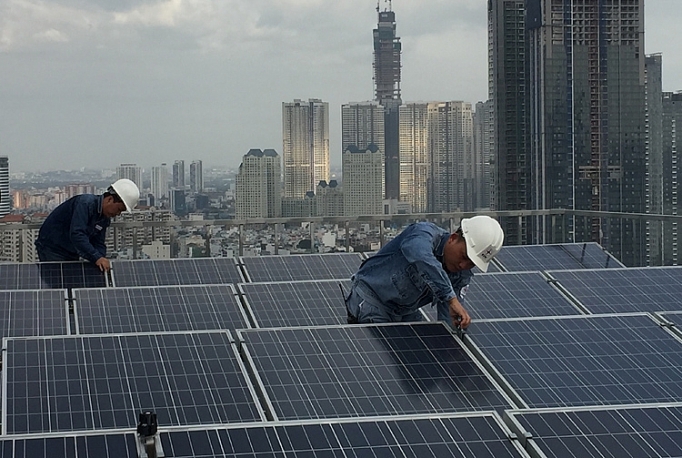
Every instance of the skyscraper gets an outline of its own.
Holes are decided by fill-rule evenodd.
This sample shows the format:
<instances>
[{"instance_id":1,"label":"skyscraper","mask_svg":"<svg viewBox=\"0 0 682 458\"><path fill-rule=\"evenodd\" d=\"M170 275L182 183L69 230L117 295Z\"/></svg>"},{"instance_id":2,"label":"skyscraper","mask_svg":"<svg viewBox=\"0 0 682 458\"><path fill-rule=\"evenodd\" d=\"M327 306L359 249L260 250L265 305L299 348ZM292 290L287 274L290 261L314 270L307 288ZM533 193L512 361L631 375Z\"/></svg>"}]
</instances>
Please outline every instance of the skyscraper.
<instances>
[{"instance_id":1,"label":"skyscraper","mask_svg":"<svg viewBox=\"0 0 682 458\"><path fill-rule=\"evenodd\" d=\"M682 145L682 99L682 93L663 92L662 111L663 115L662 130L662 188L664 192L663 205L663 214L676 215L680 214L680 202L679 198L680 184L679 178L682 173L680 166L680 145ZM679 242L678 238L679 224L675 222L666 222L663 226L661 245L661 257L662 265L680 265Z\"/></svg>"},{"instance_id":2,"label":"skyscraper","mask_svg":"<svg viewBox=\"0 0 682 458\"><path fill-rule=\"evenodd\" d=\"M172 183L172 187L178 189L184 189L185 185L185 173L184 160L176 160L173 165L172 172L173 170Z\"/></svg>"},{"instance_id":3,"label":"skyscraper","mask_svg":"<svg viewBox=\"0 0 682 458\"><path fill-rule=\"evenodd\" d=\"M595 0L572 2L557 0L493 0L489 2L489 23L491 27L492 79L496 139L495 147L498 210L566 208L579 210L637 212L645 212L645 101L643 0L625 0L614 2ZM586 222L570 220L568 229L577 241L590 240L599 242L627 265L642 265L645 261L645 228L639 221L593 217ZM503 222L507 240L525 243L542 243L553 239L546 218L537 217L519 230L513 219Z\"/></svg>"},{"instance_id":4,"label":"skyscraper","mask_svg":"<svg viewBox=\"0 0 682 458\"><path fill-rule=\"evenodd\" d=\"M330 177L329 146L329 104L318 99L310 99L307 103L297 98L293 103L282 103L283 132L284 192L284 197L303 199L308 191L314 192L318 183L323 180L328 182Z\"/></svg>"},{"instance_id":5,"label":"skyscraper","mask_svg":"<svg viewBox=\"0 0 682 458\"><path fill-rule=\"evenodd\" d=\"M281 166L280 157L274 149L251 149L244 157L236 177L235 214L236 219L255 218L271 218L281 216L282 197L281 192Z\"/></svg>"},{"instance_id":6,"label":"skyscraper","mask_svg":"<svg viewBox=\"0 0 682 458\"><path fill-rule=\"evenodd\" d=\"M155 205L158 206L158 200L169 197L168 190L168 170L165 162L159 166L155 166L151 168L151 193L155 199Z\"/></svg>"},{"instance_id":7,"label":"skyscraper","mask_svg":"<svg viewBox=\"0 0 682 458\"><path fill-rule=\"evenodd\" d=\"M491 169L493 156L494 132L492 127L493 119L492 101L478 102L473 116L474 162L475 166L474 189L474 206L478 209L482 209L491 208L491 189L492 179Z\"/></svg>"},{"instance_id":8,"label":"skyscraper","mask_svg":"<svg viewBox=\"0 0 682 458\"><path fill-rule=\"evenodd\" d=\"M474 207L473 197L474 191L473 123L472 118L471 104L459 101L428 103L428 125L430 170L428 182L428 207L430 212L473 211Z\"/></svg>"},{"instance_id":9,"label":"skyscraper","mask_svg":"<svg viewBox=\"0 0 682 458\"><path fill-rule=\"evenodd\" d=\"M664 214L664 206L667 200L664 195L663 123L662 59L661 53L645 56L646 100L646 130L648 134L648 140L646 144L646 161L648 165L648 172L646 176L646 213ZM665 247L665 241L671 242L670 237L663 237L665 223L658 221L646 221L647 250L646 259L646 265L665 265L664 260L665 254L671 246ZM667 208L667 213L671 215L672 208ZM677 164L666 164L670 166Z\"/></svg>"},{"instance_id":10,"label":"skyscraper","mask_svg":"<svg viewBox=\"0 0 682 458\"><path fill-rule=\"evenodd\" d=\"M7 156L0 156L0 217L2 217L10 212L10 204L11 196L10 198L9 177L9 160Z\"/></svg>"},{"instance_id":11,"label":"skyscraper","mask_svg":"<svg viewBox=\"0 0 682 458\"><path fill-rule=\"evenodd\" d=\"M344 216L371 215L381 214L383 197L382 184L383 171L382 166L382 154L376 145L370 145L363 150L351 145L344 151L342 160L343 173L343 194Z\"/></svg>"},{"instance_id":12,"label":"skyscraper","mask_svg":"<svg viewBox=\"0 0 682 458\"><path fill-rule=\"evenodd\" d=\"M141 168L135 164L131 163L132 164L122 164L117 167L117 179L128 179L134 182L138 187L141 191L142 187Z\"/></svg>"},{"instance_id":13,"label":"skyscraper","mask_svg":"<svg viewBox=\"0 0 682 458\"><path fill-rule=\"evenodd\" d=\"M401 47L400 38L396 36L396 30L395 13L391 10L390 1L388 10L381 11L377 3L378 22L377 28L373 30L374 56L374 70L375 92L376 101L383 106L385 119L384 124L385 135L384 146L385 182L385 198L390 199L399 199L400 195L399 122L399 109L401 102L400 84L401 78Z\"/></svg>"},{"instance_id":14,"label":"skyscraper","mask_svg":"<svg viewBox=\"0 0 682 458\"><path fill-rule=\"evenodd\" d=\"M428 211L427 185L430 167L428 125L428 103L424 102L403 104L400 109L400 201L410 203L414 213L424 213Z\"/></svg>"},{"instance_id":15,"label":"skyscraper","mask_svg":"<svg viewBox=\"0 0 682 458\"><path fill-rule=\"evenodd\" d=\"M198 193L203 192L204 184L202 162L201 160L196 160L190 163L190 191L194 193Z\"/></svg>"},{"instance_id":16,"label":"skyscraper","mask_svg":"<svg viewBox=\"0 0 682 458\"><path fill-rule=\"evenodd\" d=\"M342 132L342 151L345 151L349 146L353 145L361 149L365 148L371 144L376 145L380 151L384 152L384 108L377 102L367 101L369 102L355 102L342 105L341 110Z\"/></svg>"}]
</instances>

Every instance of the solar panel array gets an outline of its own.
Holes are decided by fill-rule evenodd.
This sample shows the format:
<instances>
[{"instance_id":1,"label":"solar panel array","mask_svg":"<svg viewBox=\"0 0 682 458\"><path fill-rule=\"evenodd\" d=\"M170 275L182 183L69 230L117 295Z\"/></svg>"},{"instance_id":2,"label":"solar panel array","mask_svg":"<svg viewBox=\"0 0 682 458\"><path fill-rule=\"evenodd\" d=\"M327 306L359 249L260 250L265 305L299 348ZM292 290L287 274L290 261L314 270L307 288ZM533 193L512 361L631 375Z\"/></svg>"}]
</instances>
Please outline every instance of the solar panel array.
<instances>
[{"instance_id":1,"label":"solar panel array","mask_svg":"<svg viewBox=\"0 0 682 458\"><path fill-rule=\"evenodd\" d=\"M680 299L682 295L682 269L675 267L661 267L659 268L632 268L570 271L552 271L548 272L568 293L574 297L592 313L624 313L642 311L654 312L659 311L681 310Z\"/></svg>"},{"instance_id":2,"label":"solar panel array","mask_svg":"<svg viewBox=\"0 0 682 458\"><path fill-rule=\"evenodd\" d=\"M250 283L240 284L239 288L258 327L287 327L313 325L327 325L344 324L348 321L344 301L344 293L350 290L350 280L345 280L330 280L266 283Z\"/></svg>"},{"instance_id":3,"label":"solar panel array","mask_svg":"<svg viewBox=\"0 0 682 458\"><path fill-rule=\"evenodd\" d=\"M505 246L496 257L495 262L501 265L505 271L527 271L590 268L612 268L625 267L618 260L605 251L597 243L578 243L572 244L535 245L529 246Z\"/></svg>"},{"instance_id":4,"label":"solar panel array","mask_svg":"<svg viewBox=\"0 0 682 458\"><path fill-rule=\"evenodd\" d=\"M232 285L186 285L181 287L176 286L84 289L74 289L74 306L78 332L82 334L101 334L143 332L181 331L228 329L232 330L249 327L248 319Z\"/></svg>"},{"instance_id":5,"label":"solar panel array","mask_svg":"<svg viewBox=\"0 0 682 458\"><path fill-rule=\"evenodd\" d=\"M505 271L474 276L464 302L475 320L462 339L443 323L397 324L348 326L342 297L363 257L357 254L296 255L261 258L115 261L109 283L99 271L84 263L0 264L0 330L3 334L0 457L138 457L135 433L139 410L152 409L159 417L160 442L167 457L258 457L401 456L506 457L679 456L682 385L682 333L681 268L626 269L594 243L504 248L497 260Z\"/></svg>"},{"instance_id":6,"label":"solar panel array","mask_svg":"<svg viewBox=\"0 0 682 458\"><path fill-rule=\"evenodd\" d=\"M49 263L27 264L22 263L16 264L0 264L0 290L61 289L95 287L106 287L106 277L101 271L90 263L78 262L51 262Z\"/></svg>"},{"instance_id":7,"label":"solar panel array","mask_svg":"<svg viewBox=\"0 0 682 458\"><path fill-rule=\"evenodd\" d=\"M361 254L351 253L339 253L337 254L320 254L255 257L244 257L241 261L245 268L247 278L251 282L299 281L303 280L348 279L358 268L362 262L363 258Z\"/></svg>"},{"instance_id":8,"label":"solar panel array","mask_svg":"<svg viewBox=\"0 0 682 458\"><path fill-rule=\"evenodd\" d=\"M192 259L143 260L133 261L113 261L111 275L113 284L118 287L145 286L186 285L236 283L243 281L242 274L233 258L198 258Z\"/></svg>"}]
</instances>

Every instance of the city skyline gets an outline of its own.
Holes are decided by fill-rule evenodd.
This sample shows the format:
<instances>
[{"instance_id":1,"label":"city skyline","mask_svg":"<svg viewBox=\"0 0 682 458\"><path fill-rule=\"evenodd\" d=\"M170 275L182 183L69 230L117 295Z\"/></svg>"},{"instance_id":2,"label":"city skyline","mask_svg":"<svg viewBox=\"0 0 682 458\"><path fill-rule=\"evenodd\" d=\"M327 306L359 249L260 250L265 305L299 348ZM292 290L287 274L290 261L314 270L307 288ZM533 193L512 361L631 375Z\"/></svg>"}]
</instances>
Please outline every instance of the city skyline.
<instances>
[{"instance_id":1,"label":"city skyline","mask_svg":"<svg viewBox=\"0 0 682 458\"><path fill-rule=\"evenodd\" d=\"M113 168L122 163L135 162L144 168L179 159L203 159L206 168L215 165L237 168L242 156L252 148L272 148L282 153L281 103L295 99L319 98L330 103L330 154L333 167L341 164L341 104L373 100L372 59L372 31L376 26L376 0L355 0L333 3L317 1L251 2L135 2L78 2L63 0L47 3L11 0L0 6L0 64L6 82L0 90L0 154L9 156L11 172L82 168ZM392 5L403 50L402 98L406 101L460 100L474 104L487 98L487 33L486 2L473 0L408 2L397 0ZM680 34L676 25L679 13L672 0L645 1L645 54L663 52L663 91L682 91L682 58L673 48ZM381 0L381 10L389 6Z\"/></svg>"}]
</instances>

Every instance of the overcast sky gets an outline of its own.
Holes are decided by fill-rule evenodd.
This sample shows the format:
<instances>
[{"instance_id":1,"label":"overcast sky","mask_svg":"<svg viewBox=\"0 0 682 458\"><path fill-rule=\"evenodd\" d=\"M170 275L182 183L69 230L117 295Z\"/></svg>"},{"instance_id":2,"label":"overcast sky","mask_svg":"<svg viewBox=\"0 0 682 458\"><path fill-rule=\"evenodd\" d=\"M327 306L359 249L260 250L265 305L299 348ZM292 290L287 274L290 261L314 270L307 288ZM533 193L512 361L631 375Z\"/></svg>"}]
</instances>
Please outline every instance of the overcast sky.
<instances>
[{"instance_id":1,"label":"overcast sky","mask_svg":"<svg viewBox=\"0 0 682 458\"><path fill-rule=\"evenodd\" d=\"M377 24L377 0L0 0L0 155L9 155L11 172L85 168L111 168L120 163L136 163L146 168L166 161L203 159L205 166L237 167L249 148L273 148L282 154L281 102L317 97L330 103L331 163L340 164L340 106L344 103L373 99L372 62L372 30ZM462 100L474 103L487 98L486 0L394 0L393 5L403 48L402 98L406 101L435 100ZM663 90L682 91L682 2L678 0L645 0L646 53L663 52ZM389 4L381 0L382 10Z\"/></svg>"}]
</instances>

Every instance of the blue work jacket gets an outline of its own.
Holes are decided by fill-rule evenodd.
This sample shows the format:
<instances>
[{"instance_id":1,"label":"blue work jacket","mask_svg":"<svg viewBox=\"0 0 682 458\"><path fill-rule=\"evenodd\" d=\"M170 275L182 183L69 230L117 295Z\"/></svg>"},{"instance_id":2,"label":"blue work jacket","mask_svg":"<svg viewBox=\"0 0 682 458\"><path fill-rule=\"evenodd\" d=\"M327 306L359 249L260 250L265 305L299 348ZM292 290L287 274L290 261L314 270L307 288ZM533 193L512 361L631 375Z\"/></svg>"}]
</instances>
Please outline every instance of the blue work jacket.
<instances>
[{"instance_id":1,"label":"blue work jacket","mask_svg":"<svg viewBox=\"0 0 682 458\"><path fill-rule=\"evenodd\" d=\"M455 272L447 272L443 266L443 251L450 234L432 223L422 222L410 225L373 256L365 261L353 277L353 287L363 299L386 308L395 315L407 315L432 302L438 306L438 319L450 322L449 301L456 296L462 302L462 290L468 285L473 274L470 270Z\"/></svg>"},{"instance_id":2,"label":"blue work jacket","mask_svg":"<svg viewBox=\"0 0 682 458\"><path fill-rule=\"evenodd\" d=\"M102 195L82 194L69 199L53 210L42 224L35 244L38 249L42 247L63 256L63 260L76 260L80 257L94 263L100 258L106 256L105 234L110 224L110 219L102 215Z\"/></svg>"}]
</instances>

